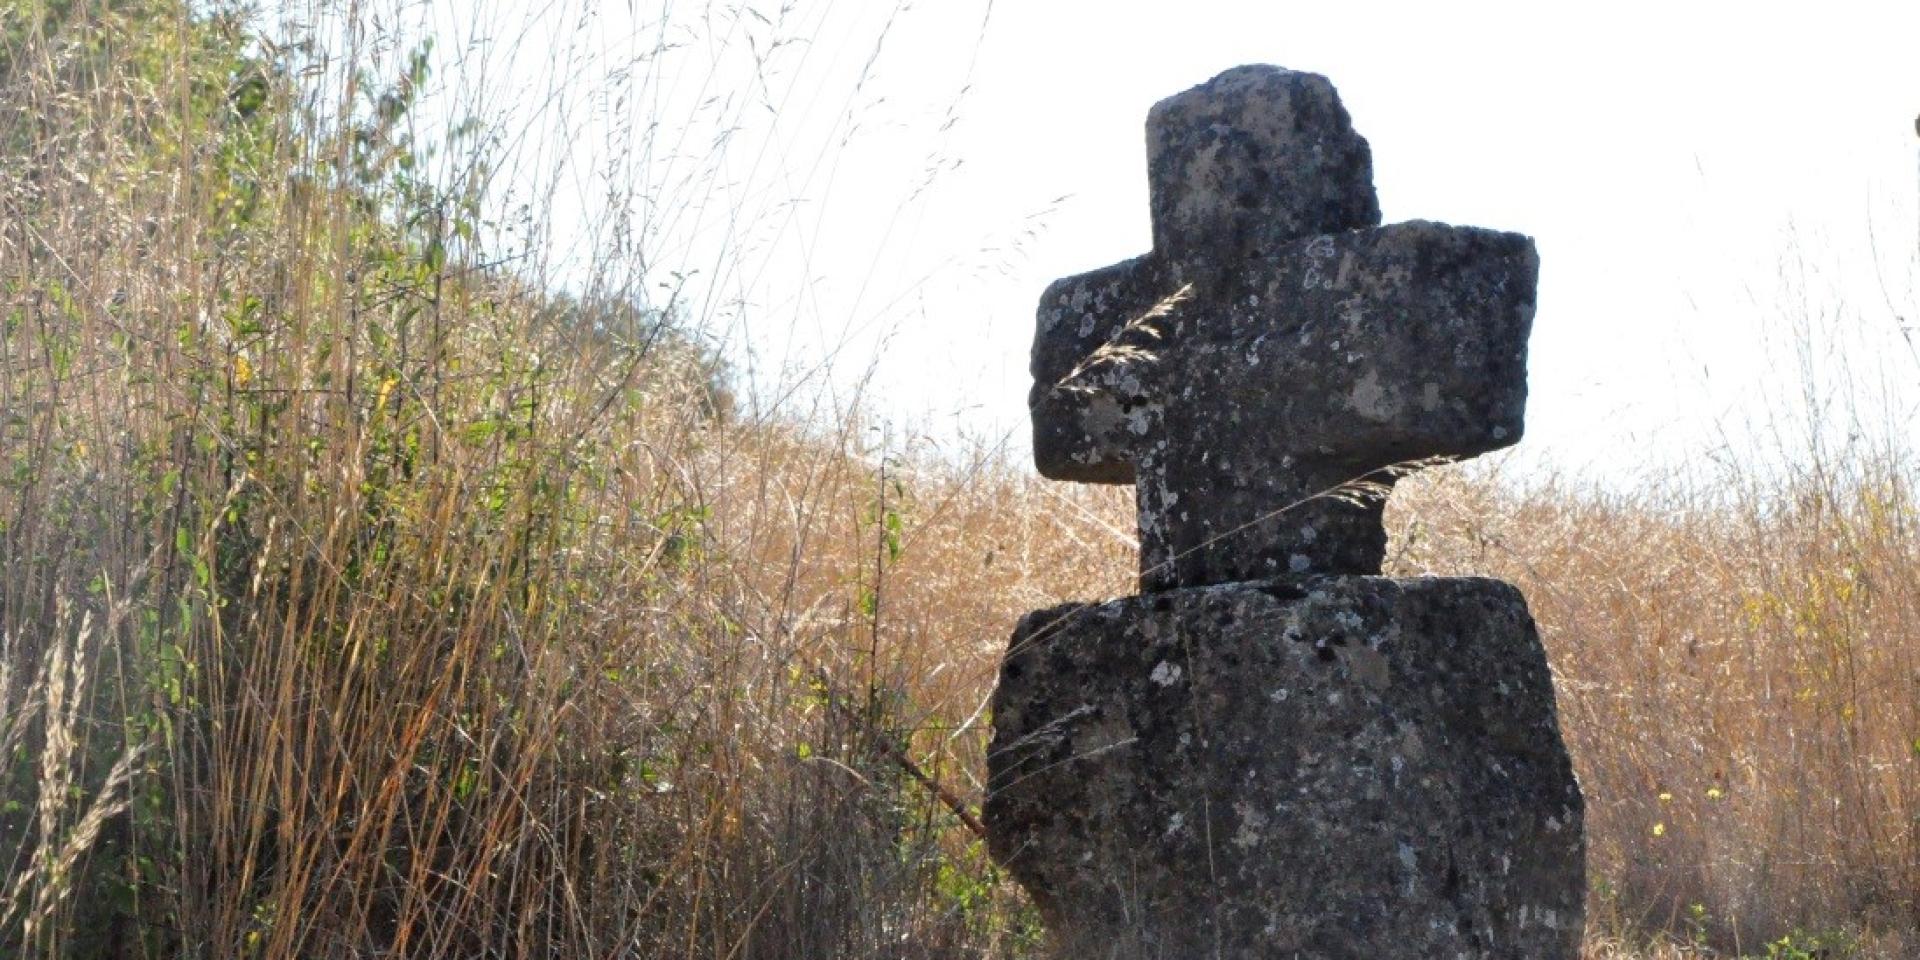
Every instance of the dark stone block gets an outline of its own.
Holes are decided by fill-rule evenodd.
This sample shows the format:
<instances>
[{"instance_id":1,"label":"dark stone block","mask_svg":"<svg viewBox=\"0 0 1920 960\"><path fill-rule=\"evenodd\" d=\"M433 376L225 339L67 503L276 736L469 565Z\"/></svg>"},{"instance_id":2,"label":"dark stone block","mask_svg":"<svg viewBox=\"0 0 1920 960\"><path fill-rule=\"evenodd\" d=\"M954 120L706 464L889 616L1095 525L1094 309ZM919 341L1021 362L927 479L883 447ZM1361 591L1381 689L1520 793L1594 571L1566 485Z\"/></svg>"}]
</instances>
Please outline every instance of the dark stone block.
<instances>
[{"instance_id":1,"label":"dark stone block","mask_svg":"<svg viewBox=\"0 0 1920 960\"><path fill-rule=\"evenodd\" d=\"M1577 954L1583 911L1582 801L1558 733L1551 679L1524 601L1512 587L1493 580L1326 577L1204 587L1037 612L1016 629L992 705L995 723L985 815L993 852L1035 897L1064 957L1157 958L1418 958L1571 958Z\"/></svg>"}]
</instances>

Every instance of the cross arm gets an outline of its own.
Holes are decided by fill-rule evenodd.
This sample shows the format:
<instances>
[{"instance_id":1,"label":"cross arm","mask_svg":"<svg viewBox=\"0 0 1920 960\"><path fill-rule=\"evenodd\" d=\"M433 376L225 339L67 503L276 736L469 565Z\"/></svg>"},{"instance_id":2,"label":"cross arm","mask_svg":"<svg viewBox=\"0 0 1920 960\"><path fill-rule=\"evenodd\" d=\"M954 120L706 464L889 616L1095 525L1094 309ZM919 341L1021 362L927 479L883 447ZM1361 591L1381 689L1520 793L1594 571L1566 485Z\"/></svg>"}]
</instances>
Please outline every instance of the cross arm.
<instances>
[{"instance_id":1,"label":"cross arm","mask_svg":"<svg viewBox=\"0 0 1920 960\"><path fill-rule=\"evenodd\" d=\"M1415 222L1316 237L1287 245L1210 298L1216 309L1179 313L1165 335L1166 364L1158 372L1169 393L1156 439L1142 446L1139 493L1143 586L1148 589L1226 582L1289 573L1377 574L1385 544L1380 503L1321 495L1362 477L1391 484L1382 468L1438 456L1470 456L1511 444L1520 439L1525 391L1525 348L1534 310L1538 261L1531 239L1518 234Z\"/></svg>"},{"instance_id":2,"label":"cross arm","mask_svg":"<svg viewBox=\"0 0 1920 960\"><path fill-rule=\"evenodd\" d=\"M1030 368L1035 381L1028 397L1038 472L1051 479L1120 484L1133 482L1138 448L1145 438L1152 412L1143 366L1154 361L1155 331L1141 319L1173 291L1170 271L1151 254L1059 281L1049 286L1040 300Z\"/></svg>"},{"instance_id":3,"label":"cross arm","mask_svg":"<svg viewBox=\"0 0 1920 960\"><path fill-rule=\"evenodd\" d=\"M1419 221L1308 238L1282 249L1225 318L1178 333L1187 382L1210 382L1239 408L1259 410L1276 452L1367 469L1430 456L1469 456L1510 445L1521 437L1526 389L1526 346L1535 308L1538 258L1531 239L1519 234Z\"/></svg>"}]
</instances>

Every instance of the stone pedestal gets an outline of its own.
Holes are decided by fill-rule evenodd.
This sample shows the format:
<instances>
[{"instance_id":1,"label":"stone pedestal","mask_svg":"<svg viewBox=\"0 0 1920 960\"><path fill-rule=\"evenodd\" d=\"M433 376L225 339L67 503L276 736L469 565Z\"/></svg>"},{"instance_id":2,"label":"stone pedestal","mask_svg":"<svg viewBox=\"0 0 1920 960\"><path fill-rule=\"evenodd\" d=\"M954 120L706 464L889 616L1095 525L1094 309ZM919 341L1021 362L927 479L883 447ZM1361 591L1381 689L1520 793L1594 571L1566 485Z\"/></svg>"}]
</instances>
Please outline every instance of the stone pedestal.
<instances>
[{"instance_id":1,"label":"stone pedestal","mask_svg":"<svg viewBox=\"0 0 1920 960\"><path fill-rule=\"evenodd\" d=\"M1129 960L1569 958L1577 956L1584 884L1582 802L1559 732L1549 672L1525 601L1513 587L1494 580L1328 576L1193 587L1032 613L1017 627L992 704L995 729L985 813L993 853L1035 897L1063 958Z\"/></svg>"}]
</instances>

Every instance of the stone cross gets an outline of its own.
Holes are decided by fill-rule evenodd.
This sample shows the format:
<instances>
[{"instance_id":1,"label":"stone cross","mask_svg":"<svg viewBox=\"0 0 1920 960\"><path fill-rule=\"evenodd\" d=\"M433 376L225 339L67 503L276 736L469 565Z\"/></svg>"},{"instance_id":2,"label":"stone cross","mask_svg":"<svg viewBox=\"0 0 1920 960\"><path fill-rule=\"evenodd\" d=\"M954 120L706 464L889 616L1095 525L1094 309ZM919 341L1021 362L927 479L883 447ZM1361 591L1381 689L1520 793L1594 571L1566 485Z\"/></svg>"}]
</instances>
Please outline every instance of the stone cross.
<instances>
[{"instance_id":1,"label":"stone cross","mask_svg":"<svg viewBox=\"0 0 1920 960\"><path fill-rule=\"evenodd\" d=\"M1479 577L1381 578L1384 491L1405 464L1481 453L1519 440L1538 261L1526 236L1419 222L1380 227L1369 152L1325 77L1245 66L1158 104L1148 118L1154 250L1140 258L1053 284L1039 309L1031 402L1038 467L1053 479L1137 484L1142 594L1031 612L1013 631L989 708L994 730L981 820L990 852L1033 897L1060 957L1375 960L1574 960L1584 924L1584 803L1560 734L1551 672L1524 597L1510 585ZM1354 480L1373 480L1372 496L1352 496Z\"/></svg>"},{"instance_id":2,"label":"stone cross","mask_svg":"<svg viewBox=\"0 0 1920 960\"><path fill-rule=\"evenodd\" d=\"M1240 581L1286 574L1378 574L1384 553L1383 491L1403 470L1430 458L1471 456L1512 444L1520 438L1525 394L1525 346L1534 310L1538 259L1529 237L1418 221L1381 227L1368 147L1325 77L1264 66L1239 67L1155 106L1147 120L1153 250L1142 257L1054 283L1042 297L1033 352L1031 407L1038 469L1050 479L1137 484L1143 590ZM1354 481L1372 481L1372 495L1355 495Z\"/></svg>"}]
</instances>

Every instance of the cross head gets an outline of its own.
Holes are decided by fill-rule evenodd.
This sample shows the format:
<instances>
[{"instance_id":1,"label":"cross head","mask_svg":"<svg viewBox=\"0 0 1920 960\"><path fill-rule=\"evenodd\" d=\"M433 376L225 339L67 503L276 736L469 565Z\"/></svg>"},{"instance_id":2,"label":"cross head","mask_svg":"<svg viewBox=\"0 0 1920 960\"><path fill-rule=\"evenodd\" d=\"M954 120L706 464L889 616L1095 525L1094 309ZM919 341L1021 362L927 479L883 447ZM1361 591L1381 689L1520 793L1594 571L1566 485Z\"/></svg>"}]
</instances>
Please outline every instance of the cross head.
<instances>
[{"instance_id":1,"label":"cross head","mask_svg":"<svg viewBox=\"0 0 1920 960\"><path fill-rule=\"evenodd\" d=\"M1153 250L1144 256L1053 283L1041 298L1031 367L1035 382L1030 396L1037 468L1050 479L1136 485L1143 590L1157 590L1290 574L1378 574L1384 555L1383 496L1405 464L1484 453L1517 442L1523 426L1526 344L1534 312L1538 259L1531 239L1518 234L1416 221L1381 227L1368 148L1326 78L1262 65L1236 68L1153 107L1147 123Z\"/></svg>"}]
</instances>

